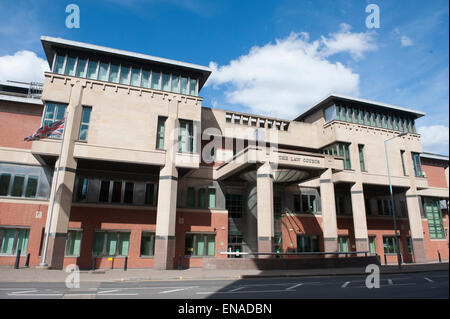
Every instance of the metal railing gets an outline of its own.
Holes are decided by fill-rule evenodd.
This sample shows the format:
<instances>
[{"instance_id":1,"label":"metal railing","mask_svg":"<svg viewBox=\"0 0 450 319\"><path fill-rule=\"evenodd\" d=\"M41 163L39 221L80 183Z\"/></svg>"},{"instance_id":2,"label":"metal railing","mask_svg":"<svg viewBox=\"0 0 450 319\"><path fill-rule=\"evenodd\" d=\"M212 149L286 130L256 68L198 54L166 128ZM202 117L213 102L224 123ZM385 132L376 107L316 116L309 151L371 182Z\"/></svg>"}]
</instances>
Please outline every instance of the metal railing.
<instances>
[{"instance_id":1,"label":"metal railing","mask_svg":"<svg viewBox=\"0 0 450 319\"><path fill-rule=\"evenodd\" d=\"M238 256L244 255L261 256L304 256L318 256L333 255L338 256L343 255L346 257L353 255L364 254L365 257L370 256L377 256L377 254L369 251L363 251L341 252L230 252L224 251L226 252L220 252L221 255Z\"/></svg>"}]
</instances>

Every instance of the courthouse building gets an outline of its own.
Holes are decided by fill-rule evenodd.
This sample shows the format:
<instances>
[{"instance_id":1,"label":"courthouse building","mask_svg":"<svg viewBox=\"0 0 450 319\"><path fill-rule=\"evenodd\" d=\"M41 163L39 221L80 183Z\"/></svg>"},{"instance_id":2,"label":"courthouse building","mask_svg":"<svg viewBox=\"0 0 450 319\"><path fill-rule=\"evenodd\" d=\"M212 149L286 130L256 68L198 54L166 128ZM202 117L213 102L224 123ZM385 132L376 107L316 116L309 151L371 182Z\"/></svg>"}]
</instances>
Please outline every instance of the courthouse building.
<instances>
[{"instance_id":1,"label":"courthouse building","mask_svg":"<svg viewBox=\"0 0 450 319\"><path fill-rule=\"evenodd\" d=\"M225 254L229 252L269 253L274 252L371 252L390 262L396 262L398 245L404 262L423 262L448 259L448 188L449 180L448 157L423 152L420 134L416 131L415 120L426 115L413 109L339 95L330 95L294 119L282 119L205 107L202 103L201 91L211 73L208 67L114 49L45 36L41 39L51 72L46 72L43 86L0 81L0 265L13 265L18 251L22 254L21 264L30 254L30 266L39 266L46 252L46 263L54 269L77 263L82 268L122 268L127 257L128 267L166 269L177 267L200 267L209 259L246 258L252 255ZM23 140L38 128L65 117L64 135L28 142ZM392 214L395 213L400 241L397 245ZM390 194L391 183L394 201L392 206ZM51 199L55 199L53 209L49 210Z\"/></svg>"}]
</instances>

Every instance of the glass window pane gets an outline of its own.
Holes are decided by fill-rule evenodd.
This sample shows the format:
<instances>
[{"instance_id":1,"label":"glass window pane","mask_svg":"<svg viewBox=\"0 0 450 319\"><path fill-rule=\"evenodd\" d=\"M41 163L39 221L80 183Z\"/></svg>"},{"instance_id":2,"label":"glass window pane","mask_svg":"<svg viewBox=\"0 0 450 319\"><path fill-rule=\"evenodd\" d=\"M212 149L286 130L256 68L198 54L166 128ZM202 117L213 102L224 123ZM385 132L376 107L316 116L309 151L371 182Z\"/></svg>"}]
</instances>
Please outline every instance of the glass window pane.
<instances>
[{"instance_id":1,"label":"glass window pane","mask_svg":"<svg viewBox=\"0 0 450 319\"><path fill-rule=\"evenodd\" d=\"M54 73L63 74L64 72L64 68L63 70L64 64L65 56L61 56L57 55L54 67Z\"/></svg>"},{"instance_id":2,"label":"glass window pane","mask_svg":"<svg viewBox=\"0 0 450 319\"><path fill-rule=\"evenodd\" d=\"M139 86L140 69L137 69L133 68L131 72L131 85L135 86Z\"/></svg>"},{"instance_id":3,"label":"glass window pane","mask_svg":"<svg viewBox=\"0 0 450 319\"><path fill-rule=\"evenodd\" d=\"M47 103L44 115L44 120L43 125L45 125L49 124L53 122L55 109L55 104L49 103Z\"/></svg>"},{"instance_id":4,"label":"glass window pane","mask_svg":"<svg viewBox=\"0 0 450 319\"><path fill-rule=\"evenodd\" d=\"M24 183L25 177L24 175L15 175L14 177L12 189L11 194L11 196L22 196Z\"/></svg>"},{"instance_id":5,"label":"glass window pane","mask_svg":"<svg viewBox=\"0 0 450 319\"><path fill-rule=\"evenodd\" d=\"M202 188L198 190L198 204L200 208L206 208L206 203L205 190L206 189Z\"/></svg>"},{"instance_id":6,"label":"glass window pane","mask_svg":"<svg viewBox=\"0 0 450 319\"><path fill-rule=\"evenodd\" d=\"M188 187L187 192L187 206L190 207L195 207L195 189L192 187Z\"/></svg>"},{"instance_id":7,"label":"glass window pane","mask_svg":"<svg viewBox=\"0 0 450 319\"><path fill-rule=\"evenodd\" d=\"M4 229L3 231L3 235L1 245L1 254L13 254L13 248L16 230L14 229Z\"/></svg>"},{"instance_id":8,"label":"glass window pane","mask_svg":"<svg viewBox=\"0 0 450 319\"><path fill-rule=\"evenodd\" d=\"M27 182L26 190L25 193L25 197L33 198L36 197L37 188L38 182L38 177L36 176L29 176Z\"/></svg>"},{"instance_id":9,"label":"glass window pane","mask_svg":"<svg viewBox=\"0 0 450 319\"><path fill-rule=\"evenodd\" d=\"M110 256L112 256L116 255L117 247L117 233L115 232L108 232L107 235L106 254Z\"/></svg>"},{"instance_id":10,"label":"glass window pane","mask_svg":"<svg viewBox=\"0 0 450 319\"><path fill-rule=\"evenodd\" d=\"M151 87L149 86L149 82L150 72L146 70L142 70L141 82L141 86L147 88Z\"/></svg>"},{"instance_id":11,"label":"glass window pane","mask_svg":"<svg viewBox=\"0 0 450 319\"><path fill-rule=\"evenodd\" d=\"M214 189L209 189L208 192L209 201L208 199L209 204L209 208L215 208L216 204L216 190Z\"/></svg>"},{"instance_id":12,"label":"glass window pane","mask_svg":"<svg viewBox=\"0 0 450 319\"><path fill-rule=\"evenodd\" d=\"M210 256L214 256L215 254L215 235L208 235L207 238L207 255Z\"/></svg>"},{"instance_id":13,"label":"glass window pane","mask_svg":"<svg viewBox=\"0 0 450 319\"><path fill-rule=\"evenodd\" d=\"M154 237L153 233L149 232L142 232L141 241L141 248L140 255L143 256L152 256L154 251L154 240L152 240L153 235Z\"/></svg>"},{"instance_id":14,"label":"glass window pane","mask_svg":"<svg viewBox=\"0 0 450 319\"><path fill-rule=\"evenodd\" d=\"M88 179L86 178L79 178L77 192L77 201L86 201L87 197L87 191Z\"/></svg>"},{"instance_id":15,"label":"glass window pane","mask_svg":"<svg viewBox=\"0 0 450 319\"><path fill-rule=\"evenodd\" d=\"M8 191L11 178L11 174L3 173L1 174L0 175L0 196L6 196L8 195Z\"/></svg>"},{"instance_id":16,"label":"glass window pane","mask_svg":"<svg viewBox=\"0 0 450 319\"><path fill-rule=\"evenodd\" d=\"M189 92L190 95L196 95L196 90L197 80L195 79L190 79Z\"/></svg>"},{"instance_id":17,"label":"glass window pane","mask_svg":"<svg viewBox=\"0 0 450 319\"><path fill-rule=\"evenodd\" d=\"M162 76L162 90L167 91L169 91L170 87L169 86L170 75L168 74L163 73Z\"/></svg>"},{"instance_id":18,"label":"glass window pane","mask_svg":"<svg viewBox=\"0 0 450 319\"><path fill-rule=\"evenodd\" d=\"M120 232L119 239L120 241L119 250L118 254L121 256L128 256L129 246L129 241L130 233Z\"/></svg>"},{"instance_id":19,"label":"glass window pane","mask_svg":"<svg viewBox=\"0 0 450 319\"><path fill-rule=\"evenodd\" d=\"M160 73L154 72L152 72L152 80L151 78L152 85L152 89L156 89L159 90L160 88L160 84L159 86L160 80Z\"/></svg>"},{"instance_id":20,"label":"glass window pane","mask_svg":"<svg viewBox=\"0 0 450 319\"><path fill-rule=\"evenodd\" d=\"M145 203L147 205L154 205L154 198L155 184L146 184L146 188Z\"/></svg>"},{"instance_id":21,"label":"glass window pane","mask_svg":"<svg viewBox=\"0 0 450 319\"><path fill-rule=\"evenodd\" d=\"M109 64L107 63L100 63L99 74L98 79L102 81L107 81L108 79L108 70Z\"/></svg>"},{"instance_id":22,"label":"glass window pane","mask_svg":"<svg viewBox=\"0 0 450 319\"><path fill-rule=\"evenodd\" d=\"M21 254L22 255L26 255L27 251L28 241L29 233L29 229L19 229L18 232L16 248L16 254L20 248Z\"/></svg>"},{"instance_id":23,"label":"glass window pane","mask_svg":"<svg viewBox=\"0 0 450 319\"><path fill-rule=\"evenodd\" d=\"M85 59L78 59L77 68L76 76L79 77L86 77L86 73L85 69L86 69L87 60Z\"/></svg>"},{"instance_id":24,"label":"glass window pane","mask_svg":"<svg viewBox=\"0 0 450 319\"><path fill-rule=\"evenodd\" d=\"M101 181L100 189L99 200L101 202L108 202L109 200L109 195L110 181Z\"/></svg>"},{"instance_id":25,"label":"glass window pane","mask_svg":"<svg viewBox=\"0 0 450 319\"><path fill-rule=\"evenodd\" d=\"M80 254L81 240L81 236L82 232L80 231L70 230L69 233L69 239L67 242L66 254L69 256L79 256Z\"/></svg>"},{"instance_id":26,"label":"glass window pane","mask_svg":"<svg viewBox=\"0 0 450 319\"><path fill-rule=\"evenodd\" d=\"M177 93L181 92L180 91L179 80L179 76L173 75L172 74L171 83L171 91Z\"/></svg>"},{"instance_id":27,"label":"glass window pane","mask_svg":"<svg viewBox=\"0 0 450 319\"><path fill-rule=\"evenodd\" d=\"M184 77L181 77L181 93L183 94L187 94L188 92L188 78Z\"/></svg>"},{"instance_id":28,"label":"glass window pane","mask_svg":"<svg viewBox=\"0 0 450 319\"><path fill-rule=\"evenodd\" d=\"M125 184L124 201L124 203L129 203L129 204L133 203L133 199L134 183L128 182L126 183Z\"/></svg>"},{"instance_id":29,"label":"glass window pane","mask_svg":"<svg viewBox=\"0 0 450 319\"><path fill-rule=\"evenodd\" d=\"M129 78L130 68L128 67L121 66L120 75L120 83L123 84L129 84Z\"/></svg>"},{"instance_id":30,"label":"glass window pane","mask_svg":"<svg viewBox=\"0 0 450 319\"><path fill-rule=\"evenodd\" d=\"M65 74L70 76L74 76L75 74L75 65L76 59L71 57L68 57L67 59L65 71Z\"/></svg>"},{"instance_id":31,"label":"glass window pane","mask_svg":"<svg viewBox=\"0 0 450 319\"><path fill-rule=\"evenodd\" d=\"M59 104L57 105L56 106L56 113L54 121L57 121L63 119L65 115L65 110L66 106L64 105Z\"/></svg>"},{"instance_id":32,"label":"glass window pane","mask_svg":"<svg viewBox=\"0 0 450 319\"><path fill-rule=\"evenodd\" d=\"M103 255L104 240L105 234L104 232L95 232L94 239L94 243L93 254L94 256L98 256Z\"/></svg>"},{"instance_id":33,"label":"glass window pane","mask_svg":"<svg viewBox=\"0 0 450 319\"><path fill-rule=\"evenodd\" d=\"M109 82L118 83L118 77L119 67L120 66L111 64L110 66L109 77Z\"/></svg>"},{"instance_id":34,"label":"glass window pane","mask_svg":"<svg viewBox=\"0 0 450 319\"><path fill-rule=\"evenodd\" d=\"M186 234L185 243L185 255L188 256L192 255L193 253L193 235L191 234Z\"/></svg>"},{"instance_id":35,"label":"glass window pane","mask_svg":"<svg viewBox=\"0 0 450 319\"><path fill-rule=\"evenodd\" d=\"M88 70L87 74L89 79L97 79L97 68L98 62L96 61L89 61L88 66Z\"/></svg>"},{"instance_id":36,"label":"glass window pane","mask_svg":"<svg viewBox=\"0 0 450 319\"><path fill-rule=\"evenodd\" d=\"M196 235L197 241L196 250L196 254L197 256L201 256L205 255L205 236L203 235Z\"/></svg>"},{"instance_id":37,"label":"glass window pane","mask_svg":"<svg viewBox=\"0 0 450 319\"><path fill-rule=\"evenodd\" d=\"M113 183L112 198L111 202L114 203L120 203L121 201L122 186L122 182L120 181L114 181Z\"/></svg>"}]
</instances>

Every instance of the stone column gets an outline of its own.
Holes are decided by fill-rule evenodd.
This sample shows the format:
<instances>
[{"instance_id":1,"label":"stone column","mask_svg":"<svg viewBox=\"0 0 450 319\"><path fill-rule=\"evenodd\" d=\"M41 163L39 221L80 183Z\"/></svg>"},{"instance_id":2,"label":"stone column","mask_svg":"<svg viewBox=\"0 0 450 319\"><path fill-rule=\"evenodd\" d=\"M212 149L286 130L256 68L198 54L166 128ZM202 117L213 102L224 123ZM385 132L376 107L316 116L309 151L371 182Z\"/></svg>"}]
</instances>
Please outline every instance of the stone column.
<instances>
[{"instance_id":1,"label":"stone column","mask_svg":"<svg viewBox=\"0 0 450 319\"><path fill-rule=\"evenodd\" d=\"M356 251L369 251L368 235L365 205L363 189L362 183L357 182L351 186L351 198L353 217L354 231L355 235Z\"/></svg>"},{"instance_id":2,"label":"stone column","mask_svg":"<svg viewBox=\"0 0 450 319\"><path fill-rule=\"evenodd\" d=\"M324 252L338 252L337 243L337 221L336 216L335 197L334 186L332 178L332 171L329 167L325 172L321 174L320 179L320 192L322 204L322 223L324 242Z\"/></svg>"},{"instance_id":3,"label":"stone column","mask_svg":"<svg viewBox=\"0 0 450 319\"><path fill-rule=\"evenodd\" d=\"M62 269L63 265L68 227L72 202L72 197L77 163L73 157L74 147L74 143L78 138L80 126L82 109L81 104L82 91L84 86L80 81L72 84L70 100L66 111L66 115L64 139L62 145L61 156L55 165L55 169L52 183L56 183L54 203L52 215L50 223L49 236L46 262L49 268L56 269ZM56 171L59 167L58 179L56 181ZM51 207L49 207L48 219L50 214Z\"/></svg>"},{"instance_id":4,"label":"stone column","mask_svg":"<svg viewBox=\"0 0 450 319\"><path fill-rule=\"evenodd\" d=\"M426 253L421 215L419 196L414 189L411 188L406 191L406 198L410 231L411 235L413 252L414 256L414 261L420 263L427 262Z\"/></svg>"},{"instance_id":5,"label":"stone column","mask_svg":"<svg viewBox=\"0 0 450 319\"><path fill-rule=\"evenodd\" d=\"M258 252L274 252L274 221L273 198L273 174L269 162L266 162L257 169L257 225L258 247Z\"/></svg>"},{"instance_id":6,"label":"stone column","mask_svg":"<svg viewBox=\"0 0 450 319\"><path fill-rule=\"evenodd\" d=\"M177 198L178 172L175 163L176 152L178 151L178 102L175 98L168 101L168 107L169 113L165 123L165 145L166 153L165 166L161 169L160 173L158 189L158 196L156 230L155 242L154 269L173 269L174 265L175 251L175 234L176 218Z\"/></svg>"}]
</instances>

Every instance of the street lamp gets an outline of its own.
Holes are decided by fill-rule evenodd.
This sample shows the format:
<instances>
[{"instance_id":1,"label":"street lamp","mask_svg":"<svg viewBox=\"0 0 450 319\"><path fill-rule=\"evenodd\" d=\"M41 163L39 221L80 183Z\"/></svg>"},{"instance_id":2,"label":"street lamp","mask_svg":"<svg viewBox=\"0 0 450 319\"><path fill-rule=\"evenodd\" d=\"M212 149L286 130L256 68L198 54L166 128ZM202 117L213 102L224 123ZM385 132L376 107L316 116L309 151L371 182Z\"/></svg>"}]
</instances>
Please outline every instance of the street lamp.
<instances>
[{"instance_id":1,"label":"street lamp","mask_svg":"<svg viewBox=\"0 0 450 319\"><path fill-rule=\"evenodd\" d=\"M387 165L388 177L390 193L392 211L396 241L396 249L399 269L401 269L402 259L401 261L400 244L400 240L397 228L394 199L393 194L392 186L390 172L388 155L387 146L387 142L397 137L401 137L407 135L407 133L403 132L389 139L384 141L385 149L385 153Z\"/></svg>"}]
</instances>

